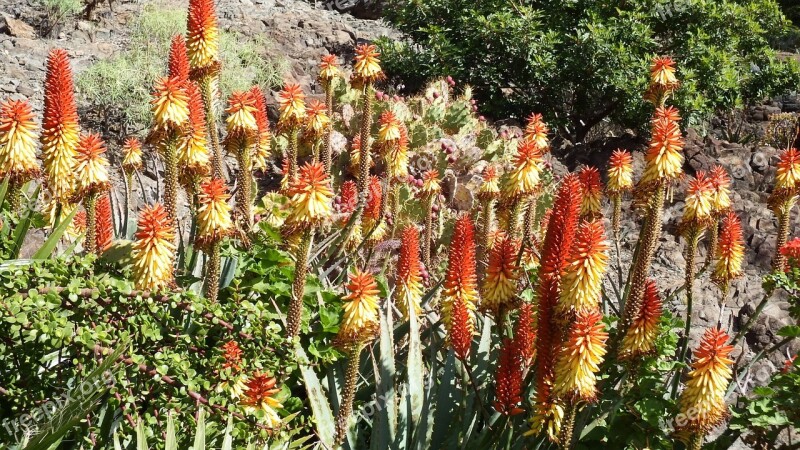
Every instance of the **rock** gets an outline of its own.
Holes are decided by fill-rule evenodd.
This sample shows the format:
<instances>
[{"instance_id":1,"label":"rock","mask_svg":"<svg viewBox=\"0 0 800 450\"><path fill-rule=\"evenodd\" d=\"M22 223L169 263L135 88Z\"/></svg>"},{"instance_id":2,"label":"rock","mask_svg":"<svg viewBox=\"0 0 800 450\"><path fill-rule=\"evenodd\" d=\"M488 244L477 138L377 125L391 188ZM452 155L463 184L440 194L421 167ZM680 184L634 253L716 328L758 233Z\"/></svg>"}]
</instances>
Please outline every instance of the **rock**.
<instances>
[{"instance_id":1,"label":"rock","mask_svg":"<svg viewBox=\"0 0 800 450\"><path fill-rule=\"evenodd\" d=\"M465 183L458 183L456 187L456 191L453 199L452 206L458 211L467 211L471 210L474 204L474 197L473 190L468 187Z\"/></svg>"},{"instance_id":2,"label":"rock","mask_svg":"<svg viewBox=\"0 0 800 450\"><path fill-rule=\"evenodd\" d=\"M769 168L769 159L767 155L761 152L757 152L752 155L750 162L750 167L755 171L762 173Z\"/></svg>"},{"instance_id":3,"label":"rock","mask_svg":"<svg viewBox=\"0 0 800 450\"><path fill-rule=\"evenodd\" d=\"M34 28L21 20L16 19L4 14L0 18L0 31L11 36L28 39L35 39L37 36Z\"/></svg>"},{"instance_id":4,"label":"rock","mask_svg":"<svg viewBox=\"0 0 800 450\"><path fill-rule=\"evenodd\" d=\"M384 5L384 0L325 0L324 4L326 8L342 12L346 12L360 19L368 19L372 20L379 19Z\"/></svg>"}]
</instances>

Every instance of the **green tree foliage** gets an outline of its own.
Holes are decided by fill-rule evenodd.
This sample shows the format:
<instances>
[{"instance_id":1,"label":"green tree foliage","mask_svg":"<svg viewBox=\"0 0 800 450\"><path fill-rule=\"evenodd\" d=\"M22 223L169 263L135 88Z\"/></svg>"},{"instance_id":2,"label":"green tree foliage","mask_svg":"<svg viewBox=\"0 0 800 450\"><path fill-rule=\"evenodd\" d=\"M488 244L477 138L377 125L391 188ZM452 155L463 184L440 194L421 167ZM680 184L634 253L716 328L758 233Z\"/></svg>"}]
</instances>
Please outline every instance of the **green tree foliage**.
<instances>
[{"instance_id":1,"label":"green tree foliage","mask_svg":"<svg viewBox=\"0 0 800 450\"><path fill-rule=\"evenodd\" d=\"M796 62L779 59L767 42L783 33L789 24L775 0L659 0L616 2L589 0L472 1L468 0L403 0L389 12L389 20L409 37L410 41L381 41L387 72L401 75L401 81L413 92L425 78L446 74L473 85L484 109L489 115L522 117L533 111L544 112L548 121L558 126L559 134L574 140L584 140L592 128L606 120L627 127L641 127L647 121L647 108L640 96L647 86L646 68L654 55L670 55L676 60L683 83L675 101L690 125L701 122L715 112L749 104L800 85L800 71Z\"/></svg>"}]
</instances>

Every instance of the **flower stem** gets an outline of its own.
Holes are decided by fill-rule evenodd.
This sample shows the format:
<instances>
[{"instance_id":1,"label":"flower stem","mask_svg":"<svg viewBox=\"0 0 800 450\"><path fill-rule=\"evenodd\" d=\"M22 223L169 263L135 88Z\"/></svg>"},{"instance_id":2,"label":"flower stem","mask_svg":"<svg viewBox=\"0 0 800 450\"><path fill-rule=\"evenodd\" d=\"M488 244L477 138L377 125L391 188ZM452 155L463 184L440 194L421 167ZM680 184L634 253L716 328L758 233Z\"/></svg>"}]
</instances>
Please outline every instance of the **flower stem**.
<instances>
[{"instance_id":1,"label":"flower stem","mask_svg":"<svg viewBox=\"0 0 800 450\"><path fill-rule=\"evenodd\" d=\"M772 267L774 272L780 272L784 271L787 263L787 259L781 252L781 250L788 240L788 236L790 223L791 211L794 201L791 199L786 201L780 211L778 219L779 223L776 246L776 252L773 261Z\"/></svg>"},{"instance_id":2,"label":"flower stem","mask_svg":"<svg viewBox=\"0 0 800 450\"><path fill-rule=\"evenodd\" d=\"M165 185L164 198L165 207L168 213L170 219L174 227L177 222L177 203L179 187L177 160L177 147L178 135L174 131L167 139L163 148Z\"/></svg>"},{"instance_id":3,"label":"flower stem","mask_svg":"<svg viewBox=\"0 0 800 450\"><path fill-rule=\"evenodd\" d=\"M289 130L288 137L288 146L287 153L288 151L289 169L288 177L290 184L296 179L298 171L298 138L299 130L297 126L293 125Z\"/></svg>"},{"instance_id":4,"label":"flower stem","mask_svg":"<svg viewBox=\"0 0 800 450\"><path fill-rule=\"evenodd\" d=\"M338 448L344 443L349 426L349 421L352 414L353 405L358 377L358 372L360 360L360 355L363 345L360 343L355 343L348 353L348 357L345 376L345 382L342 393L342 399L336 419L336 434L334 448Z\"/></svg>"},{"instance_id":5,"label":"flower stem","mask_svg":"<svg viewBox=\"0 0 800 450\"><path fill-rule=\"evenodd\" d=\"M87 225L84 246L87 253L93 254L97 254L96 235L96 202L98 197L96 193L89 193L84 200L84 207L86 211L86 223Z\"/></svg>"},{"instance_id":6,"label":"flower stem","mask_svg":"<svg viewBox=\"0 0 800 450\"><path fill-rule=\"evenodd\" d=\"M210 303L217 303L218 298L220 274L221 256L220 243L214 242L210 250L206 271L207 275L205 283L205 293Z\"/></svg>"},{"instance_id":7,"label":"flower stem","mask_svg":"<svg viewBox=\"0 0 800 450\"><path fill-rule=\"evenodd\" d=\"M253 225L252 202L252 186L253 182L252 171L252 154L250 146L243 142L239 147L237 154L239 169L237 173L237 181L239 188L236 193L236 202L240 229L245 233L249 233L252 229Z\"/></svg>"},{"instance_id":8,"label":"flower stem","mask_svg":"<svg viewBox=\"0 0 800 450\"><path fill-rule=\"evenodd\" d=\"M324 137L322 159L326 173L330 173L332 164L332 147L331 136L333 129L333 86L331 82L327 82L325 86L327 113L329 118L331 118L331 123L327 126Z\"/></svg>"},{"instance_id":9,"label":"flower stem","mask_svg":"<svg viewBox=\"0 0 800 450\"><path fill-rule=\"evenodd\" d=\"M204 75L200 82L201 93L204 104L207 126L213 149L212 162L211 160L214 177L223 179L223 157L217 123L217 116L215 96L215 84L217 75L213 74Z\"/></svg>"},{"instance_id":10,"label":"flower stem","mask_svg":"<svg viewBox=\"0 0 800 450\"><path fill-rule=\"evenodd\" d=\"M294 280L292 287L292 296L289 307L287 323L287 332L290 339L298 335L300 330L303 307L303 299L305 291L306 277L308 270L308 260L314 237L314 228L311 227L304 231L301 241L297 248Z\"/></svg>"},{"instance_id":11,"label":"flower stem","mask_svg":"<svg viewBox=\"0 0 800 450\"><path fill-rule=\"evenodd\" d=\"M431 262L431 250L433 238L433 207L435 195L429 195L426 204L426 217L424 235L424 239L422 244L423 258L423 263L428 271L432 271Z\"/></svg>"}]
</instances>

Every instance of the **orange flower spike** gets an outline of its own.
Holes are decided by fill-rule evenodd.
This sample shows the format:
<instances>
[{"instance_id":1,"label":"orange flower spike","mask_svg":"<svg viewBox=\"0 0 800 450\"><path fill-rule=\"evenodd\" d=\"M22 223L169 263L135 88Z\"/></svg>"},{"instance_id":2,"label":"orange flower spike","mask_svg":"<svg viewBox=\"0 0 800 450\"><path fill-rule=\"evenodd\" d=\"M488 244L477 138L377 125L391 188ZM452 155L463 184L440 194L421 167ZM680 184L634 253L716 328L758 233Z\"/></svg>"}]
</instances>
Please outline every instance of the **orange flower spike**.
<instances>
[{"instance_id":1,"label":"orange flower spike","mask_svg":"<svg viewBox=\"0 0 800 450\"><path fill-rule=\"evenodd\" d=\"M781 154L777 167L775 187L780 190L796 190L800 185L800 152L794 148L790 148Z\"/></svg>"},{"instance_id":2,"label":"orange flower spike","mask_svg":"<svg viewBox=\"0 0 800 450\"><path fill-rule=\"evenodd\" d=\"M531 434L537 434L543 430L547 431L548 435L552 440L557 439L563 414L563 408L554 403L551 393L554 380L554 367L561 340L560 327L556 324L555 309L561 293L561 275L567 266L579 218L581 200L580 196L581 188L577 175L571 174L565 177L560 186L550 215L542 249L539 273L540 282L537 291L539 301L536 346L537 359L535 380L536 384L536 402L537 408L531 421Z\"/></svg>"},{"instance_id":3,"label":"orange flower spike","mask_svg":"<svg viewBox=\"0 0 800 450\"><path fill-rule=\"evenodd\" d=\"M320 66L319 80L323 83L328 83L338 77L343 76L339 65L337 55L330 54L328 55L323 55L321 59Z\"/></svg>"},{"instance_id":4,"label":"orange flower spike","mask_svg":"<svg viewBox=\"0 0 800 450\"><path fill-rule=\"evenodd\" d=\"M517 292L517 283L519 276L519 269L517 265L517 257L519 246L512 237L506 236L491 248L488 265L482 291L482 309L490 311L498 318L502 308L507 312L513 305Z\"/></svg>"},{"instance_id":5,"label":"orange flower spike","mask_svg":"<svg viewBox=\"0 0 800 450\"><path fill-rule=\"evenodd\" d=\"M787 242L784 246L779 249L780 253L792 262L792 261L796 264L800 259L800 238L797 237Z\"/></svg>"},{"instance_id":6,"label":"orange flower spike","mask_svg":"<svg viewBox=\"0 0 800 450\"><path fill-rule=\"evenodd\" d=\"M570 313L577 314L598 310L602 292L602 282L608 263L608 246L602 220L583 222L578 229L573 245L569 262L562 277L560 300L556 306L556 310L562 314Z\"/></svg>"},{"instance_id":7,"label":"orange flower spike","mask_svg":"<svg viewBox=\"0 0 800 450\"><path fill-rule=\"evenodd\" d=\"M477 288L477 280L475 254L474 228L470 218L466 215L460 217L456 222L450 247L448 264L441 304L442 316L449 334L451 344L459 358L466 359L468 354L474 332L475 321L474 312L479 299Z\"/></svg>"},{"instance_id":8,"label":"orange flower spike","mask_svg":"<svg viewBox=\"0 0 800 450\"><path fill-rule=\"evenodd\" d=\"M132 252L134 262L133 267L134 282L136 289L154 291L165 289L173 283L173 266L176 248L174 243L175 237L174 228L165 208L159 203L144 209L140 214Z\"/></svg>"},{"instance_id":9,"label":"orange flower spike","mask_svg":"<svg viewBox=\"0 0 800 450\"><path fill-rule=\"evenodd\" d=\"M695 178L690 180L687 189L685 201L685 205L681 222L684 226L695 225L705 226L710 222L713 211L713 204L715 188L711 179L702 171L698 171Z\"/></svg>"},{"instance_id":10,"label":"orange flower spike","mask_svg":"<svg viewBox=\"0 0 800 450\"><path fill-rule=\"evenodd\" d=\"M79 195L84 196L100 193L98 192L108 189L110 182L108 171L109 163L105 156L106 149L105 144L99 134L93 133L88 133L81 136L76 150L76 158L75 173L77 180L77 191Z\"/></svg>"},{"instance_id":11,"label":"orange flower spike","mask_svg":"<svg viewBox=\"0 0 800 450\"><path fill-rule=\"evenodd\" d=\"M401 123L392 111L388 110L382 113L379 120L378 142L383 145L389 145L397 142L400 138L400 127Z\"/></svg>"},{"instance_id":12,"label":"orange flower spike","mask_svg":"<svg viewBox=\"0 0 800 450\"><path fill-rule=\"evenodd\" d=\"M717 255L717 259L711 279L724 288L731 281L742 276L743 272L742 268L744 257L744 243L741 222L734 212L730 212L722 219L720 236L718 240Z\"/></svg>"},{"instance_id":13,"label":"orange flower spike","mask_svg":"<svg viewBox=\"0 0 800 450\"><path fill-rule=\"evenodd\" d=\"M236 341L231 340L222 345L223 357L225 361L222 365L223 369L230 369L234 372L238 372L241 370L242 356L243 353Z\"/></svg>"},{"instance_id":14,"label":"orange flower spike","mask_svg":"<svg viewBox=\"0 0 800 450\"><path fill-rule=\"evenodd\" d=\"M102 252L108 249L112 244L114 237L114 232L113 217L109 193L105 193L97 199L96 210L96 245L98 252Z\"/></svg>"},{"instance_id":15,"label":"orange flower spike","mask_svg":"<svg viewBox=\"0 0 800 450\"><path fill-rule=\"evenodd\" d=\"M730 190L730 183L731 181L726 170L721 165L715 165L710 172L711 181L714 189L713 193L712 206L714 213L718 214L723 212L731 207Z\"/></svg>"},{"instance_id":16,"label":"orange flower spike","mask_svg":"<svg viewBox=\"0 0 800 450\"><path fill-rule=\"evenodd\" d=\"M198 70L210 68L218 64L219 44L219 30L217 17L215 9L214 0L190 0L187 21L187 53L192 69Z\"/></svg>"},{"instance_id":17,"label":"orange flower spike","mask_svg":"<svg viewBox=\"0 0 800 450\"><path fill-rule=\"evenodd\" d=\"M346 289L347 294L343 297L344 305L343 304L344 313L339 333L339 340L343 343L350 343L365 342L373 338L379 327L379 290L374 276L370 273L357 270L350 274Z\"/></svg>"},{"instance_id":18,"label":"orange flower spike","mask_svg":"<svg viewBox=\"0 0 800 450\"><path fill-rule=\"evenodd\" d=\"M186 83L177 78L163 77L156 81L151 103L154 115L155 129L159 131L181 131L189 122L189 96L186 90Z\"/></svg>"},{"instance_id":19,"label":"orange flower spike","mask_svg":"<svg viewBox=\"0 0 800 450\"><path fill-rule=\"evenodd\" d=\"M669 105L671 106L658 106L655 111L654 116L655 120L660 120L664 119L670 121L677 122L681 121L680 111L676 107Z\"/></svg>"},{"instance_id":20,"label":"orange flower spike","mask_svg":"<svg viewBox=\"0 0 800 450\"><path fill-rule=\"evenodd\" d=\"M437 194L441 191L441 187L438 170L434 169L425 172L422 176L423 185L421 189L422 193L427 196Z\"/></svg>"},{"instance_id":21,"label":"orange flower spike","mask_svg":"<svg viewBox=\"0 0 800 450\"><path fill-rule=\"evenodd\" d=\"M364 217L369 219L376 220L381 219L381 206L383 198L381 180L376 176L371 176L370 179L367 203L364 214Z\"/></svg>"},{"instance_id":22,"label":"orange flower spike","mask_svg":"<svg viewBox=\"0 0 800 450\"><path fill-rule=\"evenodd\" d=\"M598 311L579 313L575 321L571 326L558 359L555 370L555 384L552 393L557 397L573 401L577 399L587 402L594 402L596 398L596 391L597 375L606 353L606 342L608 335L604 330L605 326L602 322L602 314Z\"/></svg>"},{"instance_id":23,"label":"orange flower spike","mask_svg":"<svg viewBox=\"0 0 800 450\"><path fill-rule=\"evenodd\" d=\"M650 67L651 77L651 83L663 86L671 86L678 82L675 72L675 63L671 57L655 57Z\"/></svg>"},{"instance_id":24,"label":"orange flower spike","mask_svg":"<svg viewBox=\"0 0 800 450\"><path fill-rule=\"evenodd\" d=\"M421 274L420 241L418 228L412 225L405 228L402 233L401 238L400 252L397 264L397 280L395 292L395 304L401 312L405 318L409 318L409 310L412 310L415 315L419 315L422 311L420 304L423 293L422 279Z\"/></svg>"},{"instance_id":25,"label":"orange flower spike","mask_svg":"<svg viewBox=\"0 0 800 450\"><path fill-rule=\"evenodd\" d=\"M500 192L499 185L499 176L496 167L489 164L483 171L482 176L482 183L478 191L478 197L483 200L489 200L497 198Z\"/></svg>"},{"instance_id":26,"label":"orange flower spike","mask_svg":"<svg viewBox=\"0 0 800 450\"><path fill-rule=\"evenodd\" d=\"M186 44L183 36L179 34L172 37L169 55L168 70L170 78L175 78L185 83L189 81L189 74L190 70Z\"/></svg>"},{"instance_id":27,"label":"orange flower spike","mask_svg":"<svg viewBox=\"0 0 800 450\"><path fill-rule=\"evenodd\" d=\"M583 167L578 174L582 189L581 217L596 218L602 216L601 212L603 193L603 188L598 169L594 167Z\"/></svg>"},{"instance_id":28,"label":"orange flower spike","mask_svg":"<svg viewBox=\"0 0 800 450\"><path fill-rule=\"evenodd\" d=\"M533 361L535 354L536 342L536 330L534 304L525 301L519 309L519 314L514 331L514 336L515 346L521 357L521 361L525 367L529 367Z\"/></svg>"},{"instance_id":29,"label":"orange flower spike","mask_svg":"<svg viewBox=\"0 0 800 450\"><path fill-rule=\"evenodd\" d=\"M376 46L372 44L361 44L355 48L356 55L353 70L353 78L356 85L372 83L383 78L384 74L380 66L379 53Z\"/></svg>"},{"instance_id":30,"label":"orange flower spike","mask_svg":"<svg viewBox=\"0 0 800 450\"><path fill-rule=\"evenodd\" d=\"M549 149L549 143L548 134L550 130L544 121L542 114L534 113L528 117L524 135L533 142L542 153L546 153Z\"/></svg>"},{"instance_id":31,"label":"orange flower spike","mask_svg":"<svg viewBox=\"0 0 800 450\"><path fill-rule=\"evenodd\" d=\"M345 213L352 213L356 208L358 197L356 183L352 180L346 180L342 185L340 191L340 212Z\"/></svg>"},{"instance_id":32,"label":"orange flower spike","mask_svg":"<svg viewBox=\"0 0 800 450\"><path fill-rule=\"evenodd\" d=\"M327 114L327 109L326 105L318 100L312 100L306 108L306 129L309 135L315 138L320 138L324 133L331 122L331 120Z\"/></svg>"},{"instance_id":33,"label":"orange flower spike","mask_svg":"<svg viewBox=\"0 0 800 450\"><path fill-rule=\"evenodd\" d=\"M505 194L510 197L514 197L533 193L538 187L540 183L540 175L543 163L541 150L537 147L534 141L528 139L524 139L518 143L515 157L513 162L514 168L509 174L504 187Z\"/></svg>"},{"instance_id":34,"label":"orange flower spike","mask_svg":"<svg viewBox=\"0 0 800 450\"><path fill-rule=\"evenodd\" d=\"M181 168L192 175L198 175L202 176L208 174L210 170L210 156L208 148L206 120L201 91L194 82L187 82L187 93L189 97L189 129L178 148L178 163Z\"/></svg>"},{"instance_id":35,"label":"orange flower spike","mask_svg":"<svg viewBox=\"0 0 800 450\"><path fill-rule=\"evenodd\" d=\"M618 149L613 152L609 161L607 191L612 194L618 194L632 189L633 185L633 174L632 157L631 153L625 150Z\"/></svg>"},{"instance_id":36,"label":"orange flower spike","mask_svg":"<svg viewBox=\"0 0 800 450\"><path fill-rule=\"evenodd\" d=\"M662 302L658 293L656 283L652 280L648 280L645 290L641 312L634 320L631 326L628 330L622 342L620 349L620 355L621 359L634 361L638 358L652 354L655 350L655 341L658 336L659 328L659 322L662 312Z\"/></svg>"},{"instance_id":37,"label":"orange flower spike","mask_svg":"<svg viewBox=\"0 0 800 450\"><path fill-rule=\"evenodd\" d=\"M292 127L301 125L306 116L305 99L305 95L298 84L287 84L282 91L279 92L279 106L280 116L278 122L280 127L287 129Z\"/></svg>"},{"instance_id":38,"label":"orange flower spike","mask_svg":"<svg viewBox=\"0 0 800 450\"><path fill-rule=\"evenodd\" d=\"M408 169L408 150L409 140L407 127L402 122L398 122L399 138L394 145L389 146L389 151L385 154L386 168L387 174L394 180L406 180L409 174Z\"/></svg>"},{"instance_id":39,"label":"orange flower spike","mask_svg":"<svg viewBox=\"0 0 800 450\"><path fill-rule=\"evenodd\" d=\"M678 404L681 412L676 419L677 430L704 434L722 422L728 416L728 409L725 403L725 396L728 385L732 377L732 371L731 367L734 361L728 357L734 348L727 344L729 337L726 333L717 328L707 329L694 355L694 360L687 384L680 397Z\"/></svg>"},{"instance_id":40,"label":"orange flower spike","mask_svg":"<svg viewBox=\"0 0 800 450\"><path fill-rule=\"evenodd\" d=\"M44 90L44 106L41 139L42 145L41 154L45 173L47 177L47 186L53 198L59 203L66 204L71 196L74 182L74 167L75 149L79 140L79 129L77 108L74 97L73 77L66 51L62 49L52 49L48 56Z\"/></svg>"},{"instance_id":41,"label":"orange flower spike","mask_svg":"<svg viewBox=\"0 0 800 450\"><path fill-rule=\"evenodd\" d=\"M521 407L522 399L522 378L523 366L520 355L514 341L506 337L501 345L495 385L495 399L494 406L495 410L504 415L510 416L525 412Z\"/></svg>"},{"instance_id":42,"label":"orange flower spike","mask_svg":"<svg viewBox=\"0 0 800 450\"><path fill-rule=\"evenodd\" d=\"M646 166L641 182L646 184L661 181L671 181L676 179L682 174L683 156L683 139L678 122L664 118L654 120L652 136L649 148L645 155Z\"/></svg>"},{"instance_id":43,"label":"orange flower spike","mask_svg":"<svg viewBox=\"0 0 800 450\"><path fill-rule=\"evenodd\" d=\"M271 429L279 427L282 423L281 417L276 410L284 407L275 397L280 391L275 378L261 372L257 372L247 380L242 403L247 411L253 413L260 410L259 417L264 421L266 426Z\"/></svg>"},{"instance_id":44,"label":"orange flower spike","mask_svg":"<svg viewBox=\"0 0 800 450\"><path fill-rule=\"evenodd\" d=\"M257 143L253 157L253 166L254 170L258 170L265 171L269 169L267 158L269 157L271 149L271 135L267 111L266 99L262 91L259 86L255 85L250 90L251 94L255 100L256 111L254 113L258 131L258 136Z\"/></svg>"},{"instance_id":45,"label":"orange flower spike","mask_svg":"<svg viewBox=\"0 0 800 450\"><path fill-rule=\"evenodd\" d=\"M330 180L321 163L307 163L300 168L298 176L291 185L289 191L291 212L286 220L294 225L305 226L317 224L329 218L332 214L332 200L334 196L330 186Z\"/></svg>"},{"instance_id":46,"label":"orange flower spike","mask_svg":"<svg viewBox=\"0 0 800 450\"><path fill-rule=\"evenodd\" d=\"M32 108L27 100L11 100L0 103L0 177L4 178L8 177L15 185L20 186L38 175L40 171L36 155L36 125Z\"/></svg>"},{"instance_id":47,"label":"orange flower spike","mask_svg":"<svg viewBox=\"0 0 800 450\"><path fill-rule=\"evenodd\" d=\"M130 137L126 139L122 148L123 160L122 166L124 171L127 173L131 173L141 170L143 165L142 156L142 149L141 142L135 137Z\"/></svg>"},{"instance_id":48,"label":"orange flower spike","mask_svg":"<svg viewBox=\"0 0 800 450\"><path fill-rule=\"evenodd\" d=\"M229 136L226 140L230 140L230 135L234 135L238 138L244 138L251 139L256 136L258 129L258 125L256 117L257 113L257 101L252 91L236 91L231 94L228 101L229 105L226 111L228 115L226 122L227 129Z\"/></svg>"}]
</instances>

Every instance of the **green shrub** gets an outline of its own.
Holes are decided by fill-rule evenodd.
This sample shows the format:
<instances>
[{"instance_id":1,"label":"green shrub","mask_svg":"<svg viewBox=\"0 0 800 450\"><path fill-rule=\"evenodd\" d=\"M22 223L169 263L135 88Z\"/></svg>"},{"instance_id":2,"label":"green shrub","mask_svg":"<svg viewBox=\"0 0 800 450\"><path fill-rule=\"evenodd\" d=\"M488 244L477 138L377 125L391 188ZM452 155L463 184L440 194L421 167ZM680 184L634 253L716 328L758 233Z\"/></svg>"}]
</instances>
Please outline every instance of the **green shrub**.
<instances>
[{"instance_id":1,"label":"green shrub","mask_svg":"<svg viewBox=\"0 0 800 450\"><path fill-rule=\"evenodd\" d=\"M84 6L82 0L39 0L38 3L44 9L45 15L43 26L45 34L50 34L54 28L63 23L67 19L76 15L82 11Z\"/></svg>"},{"instance_id":2,"label":"green shrub","mask_svg":"<svg viewBox=\"0 0 800 450\"><path fill-rule=\"evenodd\" d=\"M125 127L132 130L140 130L149 125L151 118L149 102L153 83L157 78L165 75L170 40L173 35L185 32L186 12L178 9L165 9L148 6L132 26L131 43L125 51L106 59L100 60L78 75L77 84L81 97L85 99L103 115L121 112ZM237 33L222 32L221 37L220 56L225 68L221 78L222 94L226 97L232 90L244 90L256 83L269 88L279 86L286 67L285 59L268 59L262 51L270 45L262 38L250 38Z\"/></svg>"},{"instance_id":3,"label":"green shrub","mask_svg":"<svg viewBox=\"0 0 800 450\"><path fill-rule=\"evenodd\" d=\"M493 115L522 117L533 111L544 112L548 121L556 125L560 134L574 140L584 140L593 127L605 121L628 127L640 127L646 123L648 109L640 96L647 84L647 67L653 55L670 55L676 60L683 85L674 102L683 110L688 124L698 124L714 112L750 104L766 97L795 88L800 84L800 70L795 62L778 59L767 42L784 31L788 24L774 0L718 1L696 0L660 0L622 3L582 0L559 2L541 0L529 2L446 0L404 0L388 13L388 19L409 37L410 41L380 41L387 72L400 75L409 90L418 90L421 80L446 74L473 86L485 112Z\"/></svg>"}]
</instances>

